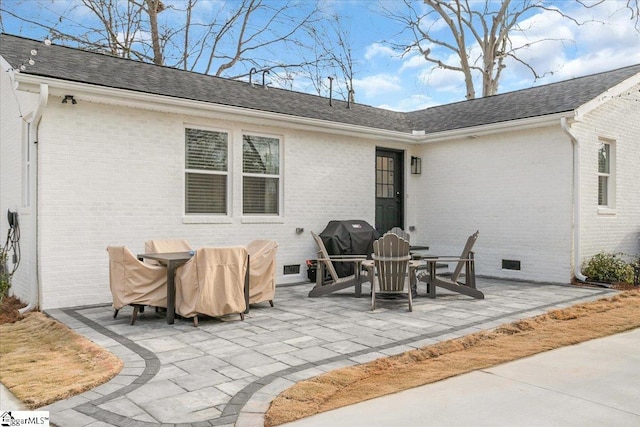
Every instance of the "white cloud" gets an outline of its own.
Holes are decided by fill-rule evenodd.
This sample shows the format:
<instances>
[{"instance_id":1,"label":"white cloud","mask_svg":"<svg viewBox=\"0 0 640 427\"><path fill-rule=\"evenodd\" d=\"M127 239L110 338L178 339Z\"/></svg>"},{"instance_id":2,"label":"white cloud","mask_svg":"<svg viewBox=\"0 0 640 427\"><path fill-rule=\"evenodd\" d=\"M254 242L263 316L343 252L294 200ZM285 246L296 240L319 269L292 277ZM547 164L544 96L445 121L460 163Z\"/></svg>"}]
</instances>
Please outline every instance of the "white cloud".
<instances>
[{"instance_id":1,"label":"white cloud","mask_svg":"<svg viewBox=\"0 0 640 427\"><path fill-rule=\"evenodd\" d=\"M399 91L402 89L400 78L398 76L389 74L378 74L376 75L368 76L361 79L354 79L354 86L357 99L367 99L387 93Z\"/></svg>"},{"instance_id":2,"label":"white cloud","mask_svg":"<svg viewBox=\"0 0 640 427\"><path fill-rule=\"evenodd\" d=\"M544 76L535 82L530 69L514 61L506 62L508 68L501 83L501 89L528 87L533 84L543 84L614 69L633 64L640 63L640 37L629 18L629 11L625 10L621 2L607 1L591 9L581 7L565 11L583 25L577 24L553 12L545 11L534 16L523 23L526 33L513 36L514 46L527 46L527 41L540 40L546 41L531 44L519 52L520 58Z\"/></svg>"},{"instance_id":3,"label":"white cloud","mask_svg":"<svg viewBox=\"0 0 640 427\"><path fill-rule=\"evenodd\" d=\"M393 51L390 47L383 45L379 43L374 43L366 47L364 55L365 60L371 60L375 58L381 56L387 58L392 58L397 57L397 53Z\"/></svg>"},{"instance_id":4,"label":"white cloud","mask_svg":"<svg viewBox=\"0 0 640 427\"><path fill-rule=\"evenodd\" d=\"M419 68L423 68L424 66L428 64L423 55L419 54L413 54L403 59L402 65L399 70L401 72L407 70Z\"/></svg>"},{"instance_id":5,"label":"white cloud","mask_svg":"<svg viewBox=\"0 0 640 427\"><path fill-rule=\"evenodd\" d=\"M377 105L377 107L386 109L394 111L406 112L419 110L440 104L431 98L425 95L418 94L414 94L406 97L401 98L400 100L394 103L389 103Z\"/></svg>"}]
</instances>

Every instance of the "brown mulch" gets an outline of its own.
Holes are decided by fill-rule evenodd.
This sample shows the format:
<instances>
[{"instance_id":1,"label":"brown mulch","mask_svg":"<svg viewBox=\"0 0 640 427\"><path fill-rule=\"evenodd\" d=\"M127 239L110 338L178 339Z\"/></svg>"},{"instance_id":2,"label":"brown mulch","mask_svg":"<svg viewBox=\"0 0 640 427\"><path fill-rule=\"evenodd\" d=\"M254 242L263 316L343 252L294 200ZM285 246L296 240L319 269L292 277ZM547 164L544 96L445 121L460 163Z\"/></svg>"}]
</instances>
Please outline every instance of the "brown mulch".
<instances>
[{"instance_id":1,"label":"brown mulch","mask_svg":"<svg viewBox=\"0 0 640 427\"><path fill-rule=\"evenodd\" d=\"M7 323L13 323L17 321L21 320L25 317L18 310L28 305L19 299L13 296L7 296L2 299L0 306L0 325Z\"/></svg>"}]
</instances>

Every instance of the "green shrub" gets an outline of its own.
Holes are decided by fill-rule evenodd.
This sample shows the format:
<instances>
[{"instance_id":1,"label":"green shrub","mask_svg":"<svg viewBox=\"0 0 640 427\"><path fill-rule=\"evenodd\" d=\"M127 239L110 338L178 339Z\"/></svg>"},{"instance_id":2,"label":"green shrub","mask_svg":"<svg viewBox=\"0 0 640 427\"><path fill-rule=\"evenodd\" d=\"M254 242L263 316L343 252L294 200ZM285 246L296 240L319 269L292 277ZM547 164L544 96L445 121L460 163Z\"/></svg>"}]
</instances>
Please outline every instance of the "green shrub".
<instances>
[{"instance_id":1,"label":"green shrub","mask_svg":"<svg viewBox=\"0 0 640 427\"><path fill-rule=\"evenodd\" d=\"M0 248L0 302L7 296L11 284L10 279L10 275L6 271L6 252Z\"/></svg>"},{"instance_id":2,"label":"green shrub","mask_svg":"<svg viewBox=\"0 0 640 427\"><path fill-rule=\"evenodd\" d=\"M628 263L622 258L623 254L610 254L602 252L595 255L585 262L583 266L583 274L587 276L591 280L608 283L624 282L629 283L633 282L634 271L632 265Z\"/></svg>"}]
</instances>

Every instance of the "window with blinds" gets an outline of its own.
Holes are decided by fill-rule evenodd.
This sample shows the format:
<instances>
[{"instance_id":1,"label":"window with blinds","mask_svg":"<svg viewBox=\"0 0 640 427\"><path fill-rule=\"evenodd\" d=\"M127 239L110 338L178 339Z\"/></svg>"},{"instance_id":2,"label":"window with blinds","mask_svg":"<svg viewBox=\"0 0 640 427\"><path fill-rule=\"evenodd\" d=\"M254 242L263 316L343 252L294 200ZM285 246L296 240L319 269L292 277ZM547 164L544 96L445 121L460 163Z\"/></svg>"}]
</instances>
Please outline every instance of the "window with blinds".
<instances>
[{"instance_id":1,"label":"window with blinds","mask_svg":"<svg viewBox=\"0 0 640 427\"><path fill-rule=\"evenodd\" d=\"M228 134L224 132L187 128L185 133L185 214L227 214L228 186Z\"/></svg>"},{"instance_id":2,"label":"window with blinds","mask_svg":"<svg viewBox=\"0 0 640 427\"><path fill-rule=\"evenodd\" d=\"M243 135L243 215L280 215L280 175L281 171L280 164L280 139L275 137L248 135Z\"/></svg>"}]
</instances>

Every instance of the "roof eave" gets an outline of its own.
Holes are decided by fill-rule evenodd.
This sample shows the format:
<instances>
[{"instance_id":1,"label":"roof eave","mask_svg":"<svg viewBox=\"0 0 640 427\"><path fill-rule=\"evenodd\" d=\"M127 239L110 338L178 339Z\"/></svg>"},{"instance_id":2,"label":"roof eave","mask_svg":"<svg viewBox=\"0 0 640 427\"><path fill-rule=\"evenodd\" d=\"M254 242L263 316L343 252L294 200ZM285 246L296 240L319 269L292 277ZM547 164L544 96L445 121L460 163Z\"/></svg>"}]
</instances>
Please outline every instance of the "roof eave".
<instances>
[{"instance_id":1,"label":"roof eave","mask_svg":"<svg viewBox=\"0 0 640 427\"><path fill-rule=\"evenodd\" d=\"M465 138L470 139L474 139L483 136L495 134L510 130L523 130L537 128L559 124L561 118L574 118L575 114L574 110L545 115L500 122L470 127L431 133L427 133L419 139L418 143L425 144L440 142Z\"/></svg>"},{"instance_id":2,"label":"roof eave","mask_svg":"<svg viewBox=\"0 0 640 427\"><path fill-rule=\"evenodd\" d=\"M76 100L143 109L152 111L209 117L214 116L227 120L237 121L239 116L251 119L252 123L294 129L361 137L365 136L372 139L390 141L415 143L419 137L410 133L304 117L194 100L89 84L17 72L16 79L19 85L18 90L37 92L41 83L49 84L49 95L63 97L72 93Z\"/></svg>"},{"instance_id":3,"label":"roof eave","mask_svg":"<svg viewBox=\"0 0 640 427\"><path fill-rule=\"evenodd\" d=\"M620 96L630 89L634 86L640 84L640 73L638 73L629 78L624 80L613 87L605 91L595 98L583 104L576 109L576 118L580 119L593 110L612 99Z\"/></svg>"}]
</instances>

